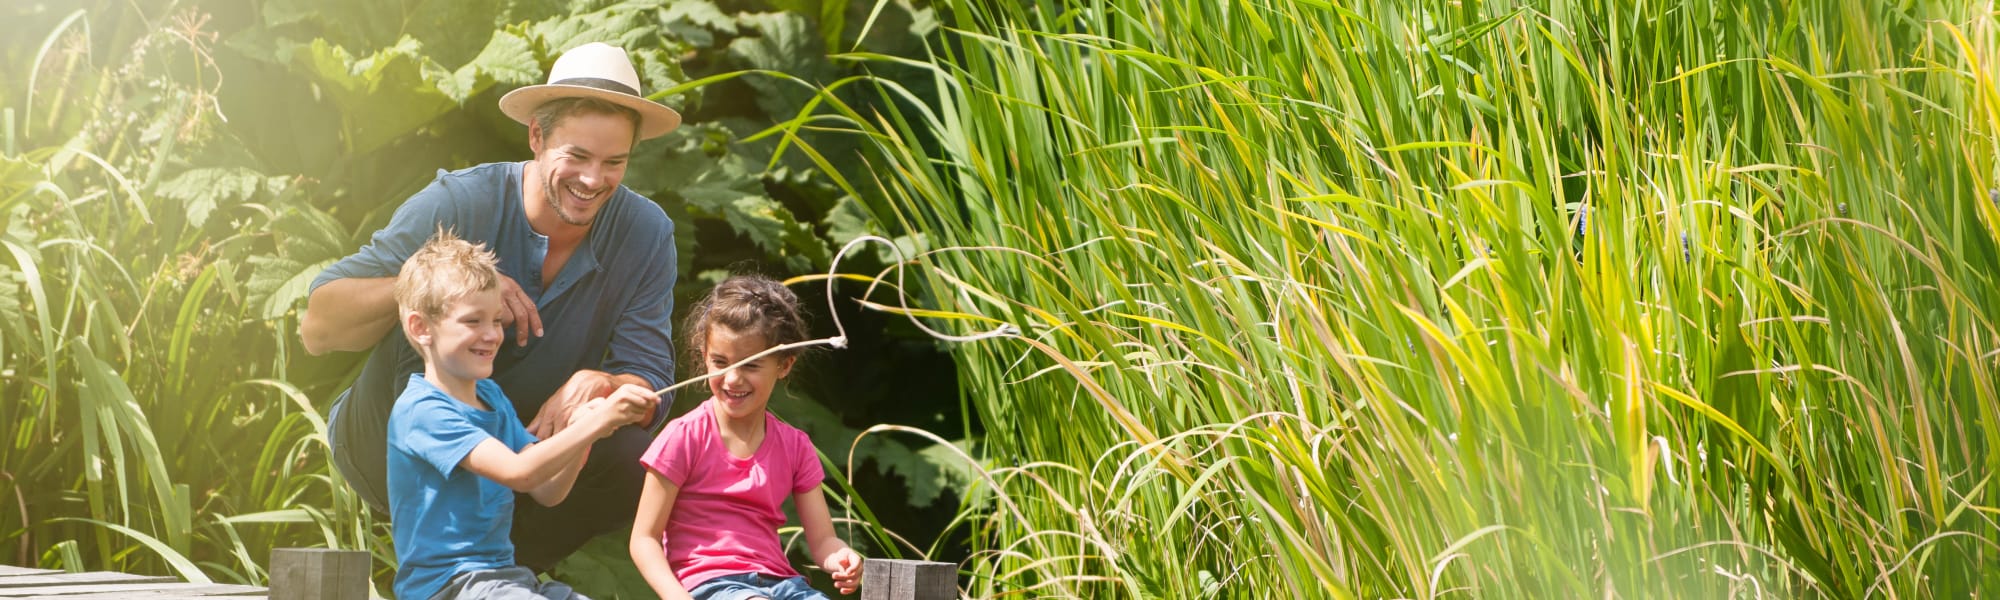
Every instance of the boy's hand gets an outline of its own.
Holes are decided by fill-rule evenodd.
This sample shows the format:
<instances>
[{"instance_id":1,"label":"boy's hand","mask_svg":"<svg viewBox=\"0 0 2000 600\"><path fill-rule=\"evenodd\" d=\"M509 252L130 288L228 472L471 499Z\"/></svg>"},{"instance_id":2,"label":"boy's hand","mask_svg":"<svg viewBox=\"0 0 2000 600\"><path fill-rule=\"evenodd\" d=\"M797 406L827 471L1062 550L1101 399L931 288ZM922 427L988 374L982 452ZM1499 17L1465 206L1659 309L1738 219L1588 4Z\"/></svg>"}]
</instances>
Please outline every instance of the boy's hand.
<instances>
[{"instance_id":1,"label":"boy's hand","mask_svg":"<svg viewBox=\"0 0 2000 600\"><path fill-rule=\"evenodd\" d=\"M609 396L593 399L571 412L568 426L583 426L594 432L599 439L606 437L620 426L640 423L644 417L657 403L657 395L642 386L626 384L613 391Z\"/></svg>"},{"instance_id":2,"label":"boy's hand","mask_svg":"<svg viewBox=\"0 0 2000 600\"><path fill-rule=\"evenodd\" d=\"M853 593L860 585L863 566L863 558L851 548L842 548L826 556L820 567L831 574L838 591L844 595Z\"/></svg>"},{"instance_id":3,"label":"boy's hand","mask_svg":"<svg viewBox=\"0 0 2000 600\"><path fill-rule=\"evenodd\" d=\"M619 414L624 415L627 419L617 424L642 424L645 416L655 409L659 401L658 395L648 388L633 384L624 384L614 391L605 399L617 405Z\"/></svg>"},{"instance_id":4,"label":"boy's hand","mask_svg":"<svg viewBox=\"0 0 2000 600\"><path fill-rule=\"evenodd\" d=\"M591 432L598 439L608 436L621 420L617 413L617 405L607 398L598 398L588 401L571 411L564 429L579 427Z\"/></svg>"}]
</instances>

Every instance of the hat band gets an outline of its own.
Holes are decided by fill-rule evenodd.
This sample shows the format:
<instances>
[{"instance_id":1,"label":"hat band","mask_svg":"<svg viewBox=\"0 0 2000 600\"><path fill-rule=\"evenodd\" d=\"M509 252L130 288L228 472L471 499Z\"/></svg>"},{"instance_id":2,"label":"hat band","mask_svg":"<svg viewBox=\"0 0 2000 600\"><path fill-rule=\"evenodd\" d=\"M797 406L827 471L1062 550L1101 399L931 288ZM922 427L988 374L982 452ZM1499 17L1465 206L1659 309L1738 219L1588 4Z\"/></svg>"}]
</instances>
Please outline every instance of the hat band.
<instances>
[{"instance_id":1,"label":"hat band","mask_svg":"<svg viewBox=\"0 0 2000 600\"><path fill-rule=\"evenodd\" d=\"M615 80L589 77L576 77L550 82L551 85L564 85L586 87L633 96L638 96L638 90Z\"/></svg>"}]
</instances>

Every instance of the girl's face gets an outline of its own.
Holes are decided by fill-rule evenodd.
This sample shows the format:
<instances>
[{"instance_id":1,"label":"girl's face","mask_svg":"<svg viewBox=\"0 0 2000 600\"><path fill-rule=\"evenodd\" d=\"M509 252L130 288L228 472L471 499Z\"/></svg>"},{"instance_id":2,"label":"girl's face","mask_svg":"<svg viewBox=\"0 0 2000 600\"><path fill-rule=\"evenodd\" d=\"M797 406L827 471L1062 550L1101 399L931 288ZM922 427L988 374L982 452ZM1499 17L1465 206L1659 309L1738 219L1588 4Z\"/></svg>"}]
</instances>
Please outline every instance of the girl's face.
<instances>
[{"instance_id":1,"label":"girl's face","mask_svg":"<svg viewBox=\"0 0 2000 600\"><path fill-rule=\"evenodd\" d=\"M796 357L763 356L726 373L707 380L710 390L727 418L734 420L761 418L777 382L788 375ZM760 333L742 332L717 324L710 326L707 338L705 359L709 373L716 373L738 361L763 351L771 347Z\"/></svg>"}]
</instances>

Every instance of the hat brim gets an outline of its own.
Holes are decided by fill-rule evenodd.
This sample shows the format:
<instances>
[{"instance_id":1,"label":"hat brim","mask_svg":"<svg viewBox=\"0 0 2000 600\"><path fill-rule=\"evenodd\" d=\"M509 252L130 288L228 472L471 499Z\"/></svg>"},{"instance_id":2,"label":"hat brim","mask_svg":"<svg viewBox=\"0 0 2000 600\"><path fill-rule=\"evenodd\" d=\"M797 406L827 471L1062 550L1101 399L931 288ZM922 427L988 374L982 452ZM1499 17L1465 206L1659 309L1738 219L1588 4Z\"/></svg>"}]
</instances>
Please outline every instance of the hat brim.
<instances>
[{"instance_id":1,"label":"hat brim","mask_svg":"<svg viewBox=\"0 0 2000 600\"><path fill-rule=\"evenodd\" d=\"M633 109L640 114L638 138L642 140L658 137L674 130L682 123L681 115L672 109L642 97L584 86L557 84L543 84L523 87L510 91L499 102L500 110L509 117L525 125L532 124L535 109L546 102L560 98L585 97L602 100Z\"/></svg>"}]
</instances>

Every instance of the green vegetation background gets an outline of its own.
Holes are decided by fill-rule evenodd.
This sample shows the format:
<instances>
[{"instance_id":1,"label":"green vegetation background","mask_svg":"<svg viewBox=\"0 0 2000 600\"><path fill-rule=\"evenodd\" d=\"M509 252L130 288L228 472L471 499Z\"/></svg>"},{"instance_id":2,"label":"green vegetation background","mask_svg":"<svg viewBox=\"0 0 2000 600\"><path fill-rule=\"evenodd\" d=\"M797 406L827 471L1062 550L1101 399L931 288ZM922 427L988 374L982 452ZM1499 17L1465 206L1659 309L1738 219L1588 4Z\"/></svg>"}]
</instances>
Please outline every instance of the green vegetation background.
<instances>
[{"instance_id":1,"label":"green vegetation background","mask_svg":"<svg viewBox=\"0 0 2000 600\"><path fill-rule=\"evenodd\" d=\"M798 114L820 84L860 72L826 58L834 47L922 57L922 39L937 27L932 11L901 3L867 5L799 0L768 2L154 0L0 4L0 224L0 424L0 563L177 574L228 582L261 583L269 547L322 546L372 549L385 569L391 557L385 523L361 509L327 465L322 416L364 355L305 356L296 340L296 313L311 278L330 261L351 252L437 170L527 157L525 131L493 106L505 90L541 81L560 51L591 40L630 47L648 91L686 115L686 127L639 147L625 184L659 202L679 224L681 308L734 268L788 277L825 271L836 242L881 230L869 213L803 158L772 159L781 136L753 136ZM930 344L870 315L847 314L857 327L856 350L814 358L775 403L782 415L806 429L841 472L853 461L853 498L878 502L879 522L929 544L955 513L952 473L964 465L877 435L854 445L860 426L899 422L966 439L950 363ZM557 571L605 598L639 585L617 540L593 546ZM806 133L823 153L856 167L854 141ZM884 555L870 515L846 532L873 555ZM690 86L698 78L746 70L767 73ZM702 399L697 389L679 395L676 413ZM837 517L864 513L844 507L848 494L835 494ZM821 283L799 283L801 296L817 297Z\"/></svg>"},{"instance_id":2,"label":"green vegetation background","mask_svg":"<svg viewBox=\"0 0 2000 600\"><path fill-rule=\"evenodd\" d=\"M562 47L607 38L637 50L649 87L690 116L688 128L642 147L628 184L662 202L682 225L683 302L741 261L788 276L823 272L837 245L867 233L892 237L911 269L838 308L860 347L824 354L777 410L808 429L837 468L847 526L875 557L921 551L960 563L967 595L1102 598L1650 597L1965 598L2000 587L2000 193L1994 190L2000 134L1999 33L1991 3L1896 1L1065 0L894 2L160 1L6 5L0 99L0 436L0 544L20 564L158 571L255 583L268 546L327 544L386 552L382 529L329 477L318 414L360 357L302 358L290 336L301 287L320 265L353 247L436 169L521 157L522 131L491 108L498 91L534 81ZM615 542L563 567L610 596L630 590ZM898 259L879 244L840 270L866 280Z\"/></svg>"}]
</instances>

